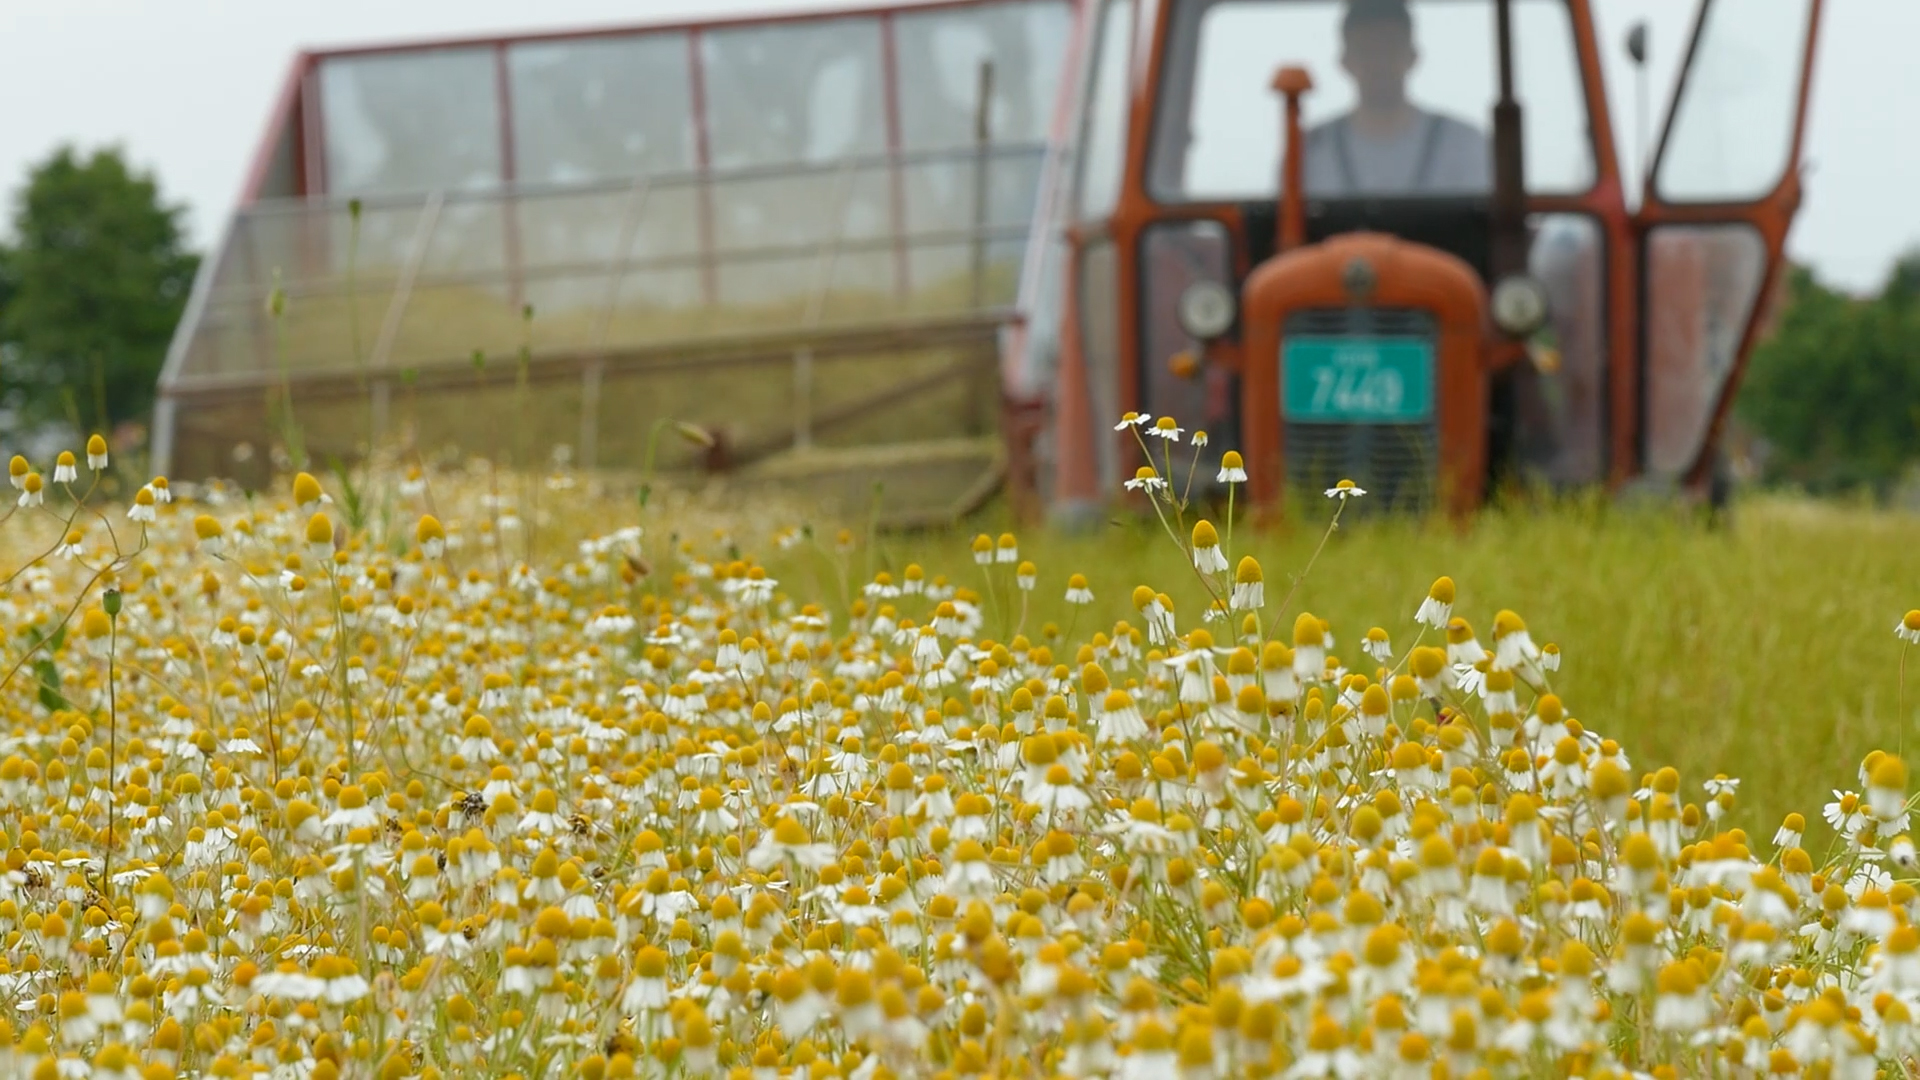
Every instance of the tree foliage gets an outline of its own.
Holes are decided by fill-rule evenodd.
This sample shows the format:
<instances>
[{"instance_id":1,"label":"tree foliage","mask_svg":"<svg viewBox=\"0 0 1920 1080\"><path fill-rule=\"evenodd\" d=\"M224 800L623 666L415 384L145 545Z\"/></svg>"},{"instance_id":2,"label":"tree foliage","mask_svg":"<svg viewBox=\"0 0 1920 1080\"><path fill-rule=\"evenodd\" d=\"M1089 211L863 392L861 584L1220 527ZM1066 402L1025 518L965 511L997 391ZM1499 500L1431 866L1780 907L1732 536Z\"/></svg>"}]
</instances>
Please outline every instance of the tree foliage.
<instances>
[{"instance_id":1,"label":"tree foliage","mask_svg":"<svg viewBox=\"0 0 1920 1080\"><path fill-rule=\"evenodd\" d=\"M64 147L32 170L13 207L11 247L0 248L0 356L6 369L0 398L26 425L63 420L85 427L146 418L171 335L184 307L199 260L185 248L181 207L163 204L153 174L132 169L118 149L97 150L85 156Z\"/></svg>"},{"instance_id":2,"label":"tree foliage","mask_svg":"<svg viewBox=\"0 0 1920 1080\"><path fill-rule=\"evenodd\" d=\"M1769 477L1824 492L1866 486L1883 493L1920 459L1920 251L1902 258L1880 295L1865 300L1847 296L1823 286L1807 268L1792 269L1787 301L1774 334L1755 351L1738 404L1741 417L1766 441Z\"/></svg>"}]
</instances>

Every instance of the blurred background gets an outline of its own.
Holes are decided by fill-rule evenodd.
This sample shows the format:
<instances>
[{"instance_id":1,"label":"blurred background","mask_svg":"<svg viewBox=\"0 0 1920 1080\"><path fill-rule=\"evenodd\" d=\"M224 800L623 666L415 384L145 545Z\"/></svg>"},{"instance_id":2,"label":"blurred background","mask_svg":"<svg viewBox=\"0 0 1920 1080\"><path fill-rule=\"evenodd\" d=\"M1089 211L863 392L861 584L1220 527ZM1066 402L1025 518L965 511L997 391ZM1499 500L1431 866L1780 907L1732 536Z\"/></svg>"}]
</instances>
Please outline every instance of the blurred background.
<instances>
[{"instance_id":1,"label":"blurred background","mask_svg":"<svg viewBox=\"0 0 1920 1080\"><path fill-rule=\"evenodd\" d=\"M0 12L0 226L0 438L15 446L39 430L108 426L124 446L145 439L156 377L197 268L235 206L290 63L298 51L393 40L551 30L833 7L813 0L548 0L537 7L501 0L337 0L321 5L268 5L237 0L8 0ZM1920 504L1920 223L1920 142L1902 137L1897 119L1920 105L1920 65L1911 64L1911 41L1920 40L1920 5L1910 0L1830 0L1820 43L1809 136L1807 197L1788 245L1797 267L1784 286L1772 337L1752 361L1739 406L1734 458L1742 478L1822 492L1865 489L1884 501ZM1623 44L1629 27L1643 21L1649 29L1648 122L1656 131L1694 5L1673 0L1595 0L1616 120L1629 173L1638 173L1640 95ZM112 243L69 244L83 233Z\"/></svg>"}]
</instances>

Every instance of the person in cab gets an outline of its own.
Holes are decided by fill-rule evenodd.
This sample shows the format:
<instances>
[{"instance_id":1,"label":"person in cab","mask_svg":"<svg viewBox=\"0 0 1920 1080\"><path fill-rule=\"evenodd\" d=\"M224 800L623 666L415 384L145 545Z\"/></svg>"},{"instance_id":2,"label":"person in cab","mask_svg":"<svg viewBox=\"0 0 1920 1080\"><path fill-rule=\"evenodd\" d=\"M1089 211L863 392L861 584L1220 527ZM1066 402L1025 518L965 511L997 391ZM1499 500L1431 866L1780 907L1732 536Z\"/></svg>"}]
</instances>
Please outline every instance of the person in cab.
<instances>
[{"instance_id":1,"label":"person in cab","mask_svg":"<svg viewBox=\"0 0 1920 1080\"><path fill-rule=\"evenodd\" d=\"M1491 190L1491 146L1483 132L1466 122L1423 108L1408 97L1407 82L1419 58L1412 17L1404 0L1350 0L1342 22L1341 66L1354 83L1358 101L1350 111L1309 130L1305 137L1305 189L1309 197L1480 195Z\"/></svg>"}]
</instances>

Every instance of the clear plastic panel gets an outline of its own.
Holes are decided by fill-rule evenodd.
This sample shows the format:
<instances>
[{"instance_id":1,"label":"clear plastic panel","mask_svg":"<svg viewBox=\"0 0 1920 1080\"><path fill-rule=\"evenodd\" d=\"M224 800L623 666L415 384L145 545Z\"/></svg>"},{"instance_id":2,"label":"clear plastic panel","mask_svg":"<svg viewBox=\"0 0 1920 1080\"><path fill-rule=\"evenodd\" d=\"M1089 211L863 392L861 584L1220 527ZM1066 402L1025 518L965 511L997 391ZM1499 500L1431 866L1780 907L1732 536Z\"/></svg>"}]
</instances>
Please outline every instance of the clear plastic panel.
<instances>
[{"instance_id":1,"label":"clear plastic panel","mask_svg":"<svg viewBox=\"0 0 1920 1080\"><path fill-rule=\"evenodd\" d=\"M1077 216L1081 221L1107 217L1117 202L1123 181L1128 114L1128 48L1133 18L1133 0L1110 0L1099 14L1100 21L1085 109L1080 174L1077 185Z\"/></svg>"},{"instance_id":2,"label":"clear plastic panel","mask_svg":"<svg viewBox=\"0 0 1920 1080\"><path fill-rule=\"evenodd\" d=\"M1192 353L1197 358L1200 347L1180 326L1175 313L1180 295L1191 285L1204 279L1232 287L1231 265L1232 247L1226 228L1220 222L1205 220L1155 226L1143 236L1141 255L1143 280L1141 357L1142 411L1175 417L1183 428L1207 430L1213 456L1237 446L1238 383L1226 369L1210 365L1182 374L1172 363L1177 354Z\"/></svg>"},{"instance_id":3,"label":"clear plastic panel","mask_svg":"<svg viewBox=\"0 0 1920 1080\"><path fill-rule=\"evenodd\" d=\"M508 48L507 62L512 98L516 182L525 183L575 183L690 170L695 162L688 41L682 32L643 35L516 43Z\"/></svg>"},{"instance_id":4,"label":"clear plastic panel","mask_svg":"<svg viewBox=\"0 0 1920 1080\"><path fill-rule=\"evenodd\" d=\"M1533 361L1517 368L1518 451L1526 466L1547 482L1563 485L1591 484L1604 479L1607 465L1606 424L1607 395L1605 247L1602 232L1596 220L1579 214L1552 214L1536 218L1530 270L1547 288L1551 312L1549 328Z\"/></svg>"},{"instance_id":5,"label":"clear plastic panel","mask_svg":"<svg viewBox=\"0 0 1920 1080\"><path fill-rule=\"evenodd\" d=\"M1428 116L1398 126L1391 138L1354 139L1344 162L1329 135L1315 136L1316 130L1355 111L1357 88L1344 67L1343 4L1332 0L1200 0L1177 7L1155 134L1150 187L1157 197L1180 202L1269 198L1276 194L1282 150L1281 98L1270 87L1280 65L1304 65L1316 84L1303 100L1303 122L1312 137L1305 163L1309 194L1337 197L1358 194L1433 196L1485 193L1491 186L1490 110L1498 95L1493 8L1491 0L1413 0L1413 65L1396 92ZM1571 193L1590 188L1594 175L1589 125L1570 15L1562 0L1518 0L1512 5L1517 97L1523 102L1528 189L1536 192ZM1434 118L1446 121L1429 160L1425 148L1427 125ZM1380 42L1357 38L1354 47L1379 48Z\"/></svg>"},{"instance_id":6,"label":"clear plastic panel","mask_svg":"<svg viewBox=\"0 0 1920 1080\"><path fill-rule=\"evenodd\" d=\"M1646 472L1668 480L1680 479L1698 461L1711 419L1726 389L1764 279L1767 257L1764 241L1755 228L1742 224L1660 226L1650 233L1646 253L1648 272Z\"/></svg>"},{"instance_id":7,"label":"clear plastic panel","mask_svg":"<svg viewBox=\"0 0 1920 1080\"><path fill-rule=\"evenodd\" d=\"M703 33L700 37L711 165L716 169L781 163L820 162L881 153L885 148L884 98L879 21L871 17L726 29Z\"/></svg>"},{"instance_id":8,"label":"clear plastic panel","mask_svg":"<svg viewBox=\"0 0 1920 1080\"><path fill-rule=\"evenodd\" d=\"M1061 0L1013 0L1005 3L900 14L893 21L900 81L899 104L903 147L908 150L962 146L975 142L980 68L983 61L993 63L993 94L988 116L990 137L997 142L1041 142L1047 137L1060 71L1070 31L1069 9Z\"/></svg>"},{"instance_id":9,"label":"clear plastic panel","mask_svg":"<svg viewBox=\"0 0 1920 1080\"><path fill-rule=\"evenodd\" d=\"M1705 12L1656 171L1655 186L1660 197L1675 202L1744 202L1765 196L1779 184L1789 164L1800 95L1812 0L1712 0Z\"/></svg>"},{"instance_id":10,"label":"clear plastic panel","mask_svg":"<svg viewBox=\"0 0 1920 1080\"><path fill-rule=\"evenodd\" d=\"M320 73L328 193L335 196L487 189L502 184L503 164L495 54L489 46L328 58Z\"/></svg>"}]
</instances>

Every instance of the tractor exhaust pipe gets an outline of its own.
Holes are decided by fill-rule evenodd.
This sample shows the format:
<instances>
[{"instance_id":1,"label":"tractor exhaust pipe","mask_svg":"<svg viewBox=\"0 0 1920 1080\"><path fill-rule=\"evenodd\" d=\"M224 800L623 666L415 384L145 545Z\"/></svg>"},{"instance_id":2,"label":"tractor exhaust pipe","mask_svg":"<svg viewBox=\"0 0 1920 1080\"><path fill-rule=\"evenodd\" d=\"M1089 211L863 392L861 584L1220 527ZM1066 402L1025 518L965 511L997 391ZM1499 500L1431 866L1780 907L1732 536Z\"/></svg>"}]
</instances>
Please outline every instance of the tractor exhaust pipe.
<instances>
[{"instance_id":1,"label":"tractor exhaust pipe","mask_svg":"<svg viewBox=\"0 0 1920 1080\"><path fill-rule=\"evenodd\" d=\"M1496 281L1527 272L1529 260L1527 229L1522 107L1514 96L1511 0L1495 0L1499 90L1499 97L1493 109L1493 170L1491 260L1492 280Z\"/></svg>"}]
</instances>

